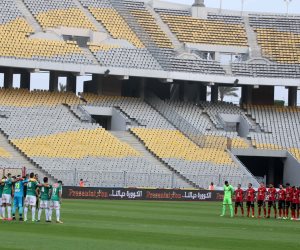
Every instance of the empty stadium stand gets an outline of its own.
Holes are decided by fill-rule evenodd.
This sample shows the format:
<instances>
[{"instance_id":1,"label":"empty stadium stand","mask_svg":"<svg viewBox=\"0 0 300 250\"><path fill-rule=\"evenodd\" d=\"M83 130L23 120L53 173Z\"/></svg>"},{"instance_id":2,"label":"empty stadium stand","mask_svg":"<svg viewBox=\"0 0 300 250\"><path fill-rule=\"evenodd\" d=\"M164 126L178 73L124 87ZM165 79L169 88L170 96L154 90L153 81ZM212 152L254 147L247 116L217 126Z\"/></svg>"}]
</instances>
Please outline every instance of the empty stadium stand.
<instances>
[{"instance_id":1,"label":"empty stadium stand","mask_svg":"<svg viewBox=\"0 0 300 250\"><path fill-rule=\"evenodd\" d=\"M190 43L210 44L221 45L243 46L247 46L247 40L246 33L241 21L237 24L238 18L234 17L234 21L230 22L226 21L231 17L221 19L223 16L218 18L217 19L215 15L211 15L209 19L205 20L205 19L194 18L186 14L182 14L181 12L173 11L171 15L170 11L166 11L163 9L156 9L160 14L162 18L169 26L173 33L175 33L181 42Z\"/></svg>"},{"instance_id":2,"label":"empty stadium stand","mask_svg":"<svg viewBox=\"0 0 300 250\"><path fill-rule=\"evenodd\" d=\"M299 108L286 107L266 106L255 106L251 105L245 107L250 115L255 118L257 123L259 123L262 128L264 133L250 133L250 138L251 136L253 146L259 149L280 150L288 150L295 155L299 161L299 150L300 146L299 141Z\"/></svg>"},{"instance_id":3,"label":"empty stadium stand","mask_svg":"<svg viewBox=\"0 0 300 250\"><path fill-rule=\"evenodd\" d=\"M160 159L184 176L201 187L205 187L209 181L216 180L224 175L229 178L231 177L231 182L236 183L245 176L241 169L233 161L230 155L226 152L227 144L227 137L212 135L207 135L205 139L206 144L202 149L185 136L171 124L161 115L154 109L138 98L99 96L92 94L84 93L83 98L90 104L103 107L118 107L122 110L132 119L137 120L140 126L131 128L132 133L138 137L150 151L156 155ZM237 147L243 147L246 143L241 139L235 137L234 145ZM194 167L193 172L189 167Z\"/></svg>"},{"instance_id":4,"label":"empty stadium stand","mask_svg":"<svg viewBox=\"0 0 300 250\"><path fill-rule=\"evenodd\" d=\"M50 0L52 1L44 0L24 0L24 2L34 16L40 24L44 29L52 27L58 28L59 27L67 27L82 28L86 29L97 30L80 9L79 10L72 0L59 1L61 0Z\"/></svg>"}]
</instances>

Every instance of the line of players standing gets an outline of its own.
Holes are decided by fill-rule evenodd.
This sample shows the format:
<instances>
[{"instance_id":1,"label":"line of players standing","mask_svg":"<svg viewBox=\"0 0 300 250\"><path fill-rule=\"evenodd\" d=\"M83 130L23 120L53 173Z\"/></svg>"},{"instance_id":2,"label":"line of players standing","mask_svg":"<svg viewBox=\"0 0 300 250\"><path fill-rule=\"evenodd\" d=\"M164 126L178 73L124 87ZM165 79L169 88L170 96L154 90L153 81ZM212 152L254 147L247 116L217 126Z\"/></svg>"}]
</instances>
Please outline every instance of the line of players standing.
<instances>
[{"instance_id":1,"label":"line of players standing","mask_svg":"<svg viewBox=\"0 0 300 250\"><path fill-rule=\"evenodd\" d=\"M279 185L279 190L277 191L275 187L271 183L267 189L264 184L265 183L261 183L256 193L250 182L246 191L242 190L240 184L235 191L235 216L238 212L238 207L240 207L242 215L244 215L243 201L246 200L247 212L247 216L250 217L250 210L252 210L252 218L256 217L255 216L255 201L257 202L258 210L258 218L261 218L261 213L263 208L265 218L270 218L272 207L274 210L274 217L277 218L277 202L278 206L279 214L278 219L289 219L289 212L291 209L291 220L299 220L300 198L300 188L293 186L292 188L288 182L284 188L283 185Z\"/></svg>"}]
</instances>

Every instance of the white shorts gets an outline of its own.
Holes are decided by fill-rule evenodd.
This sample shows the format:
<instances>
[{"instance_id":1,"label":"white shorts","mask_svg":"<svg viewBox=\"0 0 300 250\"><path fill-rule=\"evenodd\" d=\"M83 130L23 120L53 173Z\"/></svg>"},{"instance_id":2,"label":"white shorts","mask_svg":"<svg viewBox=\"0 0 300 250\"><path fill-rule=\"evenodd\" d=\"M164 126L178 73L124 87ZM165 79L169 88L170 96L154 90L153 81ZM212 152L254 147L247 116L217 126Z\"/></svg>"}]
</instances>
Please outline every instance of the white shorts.
<instances>
[{"instance_id":1,"label":"white shorts","mask_svg":"<svg viewBox=\"0 0 300 250\"><path fill-rule=\"evenodd\" d=\"M25 206L29 206L28 205L32 206L36 206L36 196L27 195L25 199Z\"/></svg>"},{"instance_id":2,"label":"white shorts","mask_svg":"<svg viewBox=\"0 0 300 250\"><path fill-rule=\"evenodd\" d=\"M2 197L2 203L5 204L11 204L11 202L12 198L10 194L3 194Z\"/></svg>"},{"instance_id":3,"label":"white shorts","mask_svg":"<svg viewBox=\"0 0 300 250\"><path fill-rule=\"evenodd\" d=\"M0 197L0 206L2 206L2 197Z\"/></svg>"},{"instance_id":4,"label":"white shorts","mask_svg":"<svg viewBox=\"0 0 300 250\"><path fill-rule=\"evenodd\" d=\"M40 200L39 208L44 209L48 209L49 207L49 201L47 200Z\"/></svg>"},{"instance_id":5,"label":"white shorts","mask_svg":"<svg viewBox=\"0 0 300 250\"><path fill-rule=\"evenodd\" d=\"M50 201L50 208L55 209L60 209L60 205L59 201Z\"/></svg>"}]
</instances>

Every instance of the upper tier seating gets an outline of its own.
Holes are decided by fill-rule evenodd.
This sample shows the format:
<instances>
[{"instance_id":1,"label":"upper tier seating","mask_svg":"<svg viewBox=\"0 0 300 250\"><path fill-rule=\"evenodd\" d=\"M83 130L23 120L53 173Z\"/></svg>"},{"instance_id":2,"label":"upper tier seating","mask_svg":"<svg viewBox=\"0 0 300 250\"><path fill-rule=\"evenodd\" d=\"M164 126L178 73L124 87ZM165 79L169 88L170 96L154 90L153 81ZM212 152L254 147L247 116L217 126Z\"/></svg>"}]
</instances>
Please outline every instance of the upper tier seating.
<instances>
[{"instance_id":1,"label":"upper tier seating","mask_svg":"<svg viewBox=\"0 0 300 250\"><path fill-rule=\"evenodd\" d=\"M22 18L18 18L13 21L0 25L0 56L5 57L21 58L43 60L56 62L71 63L89 64L93 63L90 59L86 58L83 52L75 42L69 41L58 41L35 38L29 38L29 36L33 31L32 27Z\"/></svg>"},{"instance_id":2,"label":"upper tier seating","mask_svg":"<svg viewBox=\"0 0 300 250\"><path fill-rule=\"evenodd\" d=\"M172 42L170 40L160 27L156 22L155 19L145 7L145 4L142 2L124 1L125 5L128 9L131 15L135 17L137 22L146 32L159 48L173 48Z\"/></svg>"},{"instance_id":3,"label":"upper tier seating","mask_svg":"<svg viewBox=\"0 0 300 250\"><path fill-rule=\"evenodd\" d=\"M83 0L79 0L85 8L87 8L95 18L96 20L102 24L113 38L118 39L123 39L127 40L131 43L138 48L143 48L145 47L137 36L132 30L126 22L113 7L109 1L105 0L106 1Z\"/></svg>"},{"instance_id":4,"label":"upper tier seating","mask_svg":"<svg viewBox=\"0 0 300 250\"><path fill-rule=\"evenodd\" d=\"M194 18L190 16L186 15L169 14L169 13L159 11L163 21L168 25L173 33L177 35L179 41L186 43L215 44L214 45L246 46L248 46L247 41L247 37L246 32L242 24L231 23L213 19L202 19Z\"/></svg>"},{"instance_id":5,"label":"upper tier seating","mask_svg":"<svg viewBox=\"0 0 300 250\"><path fill-rule=\"evenodd\" d=\"M270 64L248 63L233 63L232 66L232 71L234 75L239 76L259 77L286 78L299 78L300 76L300 65L284 64L278 63Z\"/></svg>"},{"instance_id":6,"label":"upper tier seating","mask_svg":"<svg viewBox=\"0 0 300 250\"><path fill-rule=\"evenodd\" d=\"M244 107L247 108L247 112L254 118L255 118L257 123L259 123L264 133L250 133L250 138L251 136L253 146L259 149L265 149L278 150L283 149L288 150L296 156L300 160L298 152L300 148L300 109L296 108L273 106L257 106L249 105Z\"/></svg>"},{"instance_id":7,"label":"upper tier seating","mask_svg":"<svg viewBox=\"0 0 300 250\"><path fill-rule=\"evenodd\" d=\"M23 16L22 15L22 14L17 7L14 1L15 0L1 0L0 3L0 24L5 24L15 20L16 19Z\"/></svg>"},{"instance_id":8,"label":"upper tier seating","mask_svg":"<svg viewBox=\"0 0 300 250\"><path fill-rule=\"evenodd\" d=\"M300 18L275 17L254 15L250 17L250 24L254 29L257 33L258 44L262 47L262 52L264 56L271 60L279 63L296 64L300 64Z\"/></svg>"},{"instance_id":9,"label":"upper tier seating","mask_svg":"<svg viewBox=\"0 0 300 250\"><path fill-rule=\"evenodd\" d=\"M90 45L90 49L100 64L102 65L114 67L131 68L145 69L158 70L163 70L159 64L155 59L149 52L147 49L143 48L144 49L128 48L119 48L116 46L107 47L104 45L98 45L92 44L94 45Z\"/></svg>"},{"instance_id":10,"label":"upper tier seating","mask_svg":"<svg viewBox=\"0 0 300 250\"><path fill-rule=\"evenodd\" d=\"M46 0L24 0L24 2L29 9L40 24L43 28L58 27L65 26L63 27L68 27L83 28L87 29L96 30L94 26L88 19L85 15L75 4L72 0L50 0L52 1Z\"/></svg>"}]
</instances>

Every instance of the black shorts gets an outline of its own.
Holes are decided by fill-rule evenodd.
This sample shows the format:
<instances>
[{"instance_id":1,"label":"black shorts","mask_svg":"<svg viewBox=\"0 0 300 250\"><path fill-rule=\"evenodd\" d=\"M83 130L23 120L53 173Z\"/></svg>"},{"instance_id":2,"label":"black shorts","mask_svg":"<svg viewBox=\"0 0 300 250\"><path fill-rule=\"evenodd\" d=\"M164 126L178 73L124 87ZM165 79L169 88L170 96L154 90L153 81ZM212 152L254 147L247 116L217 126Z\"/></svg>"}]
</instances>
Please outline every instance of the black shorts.
<instances>
[{"instance_id":1,"label":"black shorts","mask_svg":"<svg viewBox=\"0 0 300 250\"><path fill-rule=\"evenodd\" d=\"M271 207L276 208L276 202L274 201L268 201L268 207L271 208Z\"/></svg>"},{"instance_id":2,"label":"black shorts","mask_svg":"<svg viewBox=\"0 0 300 250\"><path fill-rule=\"evenodd\" d=\"M291 206L291 201L286 201L285 203L285 207L288 208L292 207Z\"/></svg>"},{"instance_id":3,"label":"black shorts","mask_svg":"<svg viewBox=\"0 0 300 250\"><path fill-rule=\"evenodd\" d=\"M239 207L243 208L243 202L235 202L235 206L236 208Z\"/></svg>"},{"instance_id":4,"label":"black shorts","mask_svg":"<svg viewBox=\"0 0 300 250\"><path fill-rule=\"evenodd\" d=\"M257 201L258 207L265 207L265 201L263 200L259 200Z\"/></svg>"},{"instance_id":5,"label":"black shorts","mask_svg":"<svg viewBox=\"0 0 300 250\"><path fill-rule=\"evenodd\" d=\"M253 207L254 209L254 201L247 201L247 207Z\"/></svg>"},{"instance_id":6,"label":"black shorts","mask_svg":"<svg viewBox=\"0 0 300 250\"><path fill-rule=\"evenodd\" d=\"M292 203L291 206L292 209L295 210L299 209L299 204L297 203Z\"/></svg>"},{"instance_id":7,"label":"black shorts","mask_svg":"<svg viewBox=\"0 0 300 250\"><path fill-rule=\"evenodd\" d=\"M279 209L283 209L287 206L286 205L284 200L279 200L278 203L278 207Z\"/></svg>"}]
</instances>

